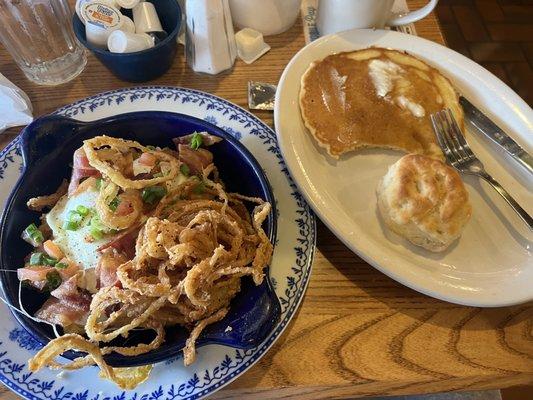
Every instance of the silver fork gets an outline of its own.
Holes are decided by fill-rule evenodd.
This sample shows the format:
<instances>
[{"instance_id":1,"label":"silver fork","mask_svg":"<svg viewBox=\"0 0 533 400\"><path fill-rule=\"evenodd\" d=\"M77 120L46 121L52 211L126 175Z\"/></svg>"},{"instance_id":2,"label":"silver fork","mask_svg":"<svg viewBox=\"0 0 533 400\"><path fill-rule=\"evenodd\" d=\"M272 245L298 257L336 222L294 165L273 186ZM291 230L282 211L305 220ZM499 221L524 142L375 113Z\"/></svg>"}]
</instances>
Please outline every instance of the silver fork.
<instances>
[{"instance_id":1,"label":"silver fork","mask_svg":"<svg viewBox=\"0 0 533 400\"><path fill-rule=\"evenodd\" d=\"M533 219L510 195L494 178L486 172L482 163L475 155L466 141L451 111L447 108L430 116L440 146L444 153L449 164L459 171L466 174L476 175L482 178L490 184L506 201L515 211L526 224L533 230Z\"/></svg>"}]
</instances>

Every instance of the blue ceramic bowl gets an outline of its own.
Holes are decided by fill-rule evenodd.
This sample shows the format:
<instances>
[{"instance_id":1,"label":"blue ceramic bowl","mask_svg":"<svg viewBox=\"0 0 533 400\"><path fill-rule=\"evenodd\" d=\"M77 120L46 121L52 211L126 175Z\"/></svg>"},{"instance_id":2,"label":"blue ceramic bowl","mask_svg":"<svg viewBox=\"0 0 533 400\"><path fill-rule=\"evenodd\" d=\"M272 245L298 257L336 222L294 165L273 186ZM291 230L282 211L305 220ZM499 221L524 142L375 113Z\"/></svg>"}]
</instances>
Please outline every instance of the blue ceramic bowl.
<instances>
[{"instance_id":1,"label":"blue ceramic bowl","mask_svg":"<svg viewBox=\"0 0 533 400\"><path fill-rule=\"evenodd\" d=\"M114 74L120 79L131 82L145 82L156 78L164 74L171 66L176 55L177 47L177 36L179 32L181 24L181 10L177 0L150 0L154 5L159 17L162 26L168 36L163 40L150 49L131 53L113 53L91 45L86 39L85 30L85 26L75 13L73 17L73 29L76 36L81 43L88 49ZM132 18L131 10L124 9L122 12L126 15Z\"/></svg>"},{"instance_id":2,"label":"blue ceramic bowl","mask_svg":"<svg viewBox=\"0 0 533 400\"><path fill-rule=\"evenodd\" d=\"M238 192L248 196L260 197L275 205L273 193L261 167L248 150L231 136L219 128L202 120L181 114L151 111L123 114L92 122L82 122L59 116L48 116L38 119L23 130L22 137L23 172L8 200L0 224L0 283L5 297L13 304L18 304L18 290L19 284L16 274L5 270L15 270L24 265L24 258L32 251L32 247L20 238L21 231L32 222L38 223L39 213L27 210L26 201L31 197L54 192L63 180L70 178L73 152L82 145L82 140L103 134L138 141L146 145L173 146L172 139L196 131L205 131L225 139L210 147L221 176L229 191ZM223 320L207 327L197 342L198 346L214 343L240 348L251 348L261 344L280 319L280 305L267 277L260 286L255 286L250 278L243 279L241 292L233 299L229 313ZM167 328L166 341L160 348L136 357L126 357L116 354L105 356L111 366L130 366L154 363L180 355L189 334L183 327ZM15 318L43 345L55 336L48 325L37 323L14 311ZM23 288L22 297L24 307L31 314L37 311L48 297L30 288ZM264 223L265 230L271 241L275 244L276 232L275 210ZM150 341L153 337L151 332L139 331L128 337L128 345ZM81 354L69 351L65 356L71 360ZM121 345L121 340L116 339L113 344ZM233 328L226 332L228 326Z\"/></svg>"}]
</instances>

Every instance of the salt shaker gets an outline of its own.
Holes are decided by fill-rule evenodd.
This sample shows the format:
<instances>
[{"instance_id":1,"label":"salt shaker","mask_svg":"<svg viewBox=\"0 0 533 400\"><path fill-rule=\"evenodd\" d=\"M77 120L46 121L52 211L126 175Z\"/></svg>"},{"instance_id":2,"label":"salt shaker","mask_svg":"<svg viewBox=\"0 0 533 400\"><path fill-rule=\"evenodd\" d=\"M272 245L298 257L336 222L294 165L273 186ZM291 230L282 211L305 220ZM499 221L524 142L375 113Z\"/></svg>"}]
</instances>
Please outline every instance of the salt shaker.
<instances>
[{"instance_id":1,"label":"salt shaker","mask_svg":"<svg viewBox=\"0 0 533 400\"><path fill-rule=\"evenodd\" d=\"M186 0L186 55L189 66L195 71L214 75L231 68L236 58L236 45L235 38L228 0Z\"/></svg>"}]
</instances>

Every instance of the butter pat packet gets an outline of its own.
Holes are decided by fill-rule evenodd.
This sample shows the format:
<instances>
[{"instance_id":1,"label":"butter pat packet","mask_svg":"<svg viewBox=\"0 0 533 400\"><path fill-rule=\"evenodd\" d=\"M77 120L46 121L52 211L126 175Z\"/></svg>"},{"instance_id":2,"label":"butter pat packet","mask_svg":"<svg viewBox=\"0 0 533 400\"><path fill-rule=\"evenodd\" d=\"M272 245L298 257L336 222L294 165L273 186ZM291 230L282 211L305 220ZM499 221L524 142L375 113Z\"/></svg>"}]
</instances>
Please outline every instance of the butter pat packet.
<instances>
[{"instance_id":1,"label":"butter pat packet","mask_svg":"<svg viewBox=\"0 0 533 400\"><path fill-rule=\"evenodd\" d=\"M274 110L275 97L276 93L277 86L272 84L263 83L259 82L249 81L248 84L248 103L249 109L256 110Z\"/></svg>"},{"instance_id":2,"label":"butter pat packet","mask_svg":"<svg viewBox=\"0 0 533 400\"><path fill-rule=\"evenodd\" d=\"M249 65L258 59L272 48L264 42L263 35L257 31L249 28L245 28L235 34L235 38L237 47L237 51L239 58Z\"/></svg>"}]
</instances>

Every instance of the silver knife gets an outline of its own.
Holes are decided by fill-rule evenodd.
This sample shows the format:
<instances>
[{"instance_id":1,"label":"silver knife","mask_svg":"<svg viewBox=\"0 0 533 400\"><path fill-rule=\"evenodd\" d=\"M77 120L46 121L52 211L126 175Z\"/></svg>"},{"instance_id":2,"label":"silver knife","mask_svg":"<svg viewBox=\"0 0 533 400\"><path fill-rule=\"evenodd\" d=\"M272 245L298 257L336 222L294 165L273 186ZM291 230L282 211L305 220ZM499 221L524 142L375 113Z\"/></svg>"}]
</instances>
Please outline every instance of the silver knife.
<instances>
[{"instance_id":1,"label":"silver knife","mask_svg":"<svg viewBox=\"0 0 533 400\"><path fill-rule=\"evenodd\" d=\"M467 119L474 127L501 147L512 157L529 172L533 175L533 157L526 152L521 146L512 139L500 128L493 122L481 111L468 101L465 97L461 96L460 101Z\"/></svg>"}]
</instances>

